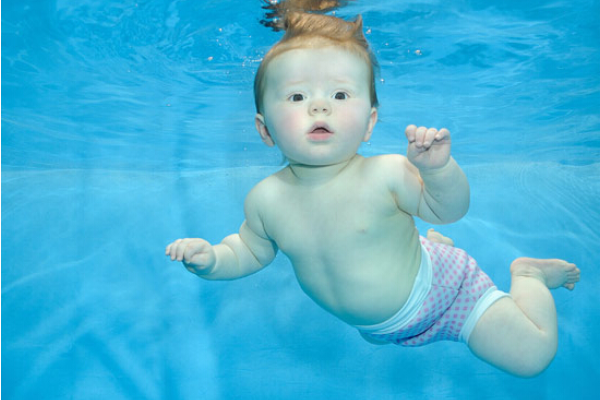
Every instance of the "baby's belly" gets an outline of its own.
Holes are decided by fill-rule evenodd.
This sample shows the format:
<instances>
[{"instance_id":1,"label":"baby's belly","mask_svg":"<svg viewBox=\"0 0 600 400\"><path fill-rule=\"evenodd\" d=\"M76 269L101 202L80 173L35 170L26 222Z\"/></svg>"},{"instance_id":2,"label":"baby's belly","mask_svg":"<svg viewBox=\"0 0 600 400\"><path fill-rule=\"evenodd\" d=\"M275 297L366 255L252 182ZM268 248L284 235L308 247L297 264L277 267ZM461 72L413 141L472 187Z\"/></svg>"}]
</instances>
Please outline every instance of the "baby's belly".
<instances>
[{"instance_id":1,"label":"baby's belly","mask_svg":"<svg viewBox=\"0 0 600 400\"><path fill-rule=\"evenodd\" d=\"M419 269L421 249L417 240L417 246L408 246L401 251L383 252L375 252L367 257L349 254L337 257L336 260L316 260L311 257L311 262L292 261L301 287L316 303L329 312L351 325L371 325L385 321L397 313L408 299Z\"/></svg>"}]
</instances>

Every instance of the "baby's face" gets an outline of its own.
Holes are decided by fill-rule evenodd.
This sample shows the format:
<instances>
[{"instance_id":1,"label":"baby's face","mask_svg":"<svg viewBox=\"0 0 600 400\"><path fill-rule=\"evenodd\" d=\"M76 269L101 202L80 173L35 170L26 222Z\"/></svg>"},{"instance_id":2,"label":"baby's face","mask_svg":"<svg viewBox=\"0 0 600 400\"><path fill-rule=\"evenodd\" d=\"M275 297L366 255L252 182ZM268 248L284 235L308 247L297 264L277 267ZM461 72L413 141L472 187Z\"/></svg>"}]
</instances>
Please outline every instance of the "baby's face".
<instances>
[{"instance_id":1,"label":"baby's face","mask_svg":"<svg viewBox=\"0 0 600 400\"><path fill-rule=\"evenodd\" d=\"M268 145L276 144L291 163L319 166L336 164L347 160L355 155L362 141L368 140L377 119L377 111L370 104L370 76L367 62L357 55L337 47L291 49L275 57L267 67L263 97L263 115L257 115L257 128Z\"/></svg>"}]
</instances>

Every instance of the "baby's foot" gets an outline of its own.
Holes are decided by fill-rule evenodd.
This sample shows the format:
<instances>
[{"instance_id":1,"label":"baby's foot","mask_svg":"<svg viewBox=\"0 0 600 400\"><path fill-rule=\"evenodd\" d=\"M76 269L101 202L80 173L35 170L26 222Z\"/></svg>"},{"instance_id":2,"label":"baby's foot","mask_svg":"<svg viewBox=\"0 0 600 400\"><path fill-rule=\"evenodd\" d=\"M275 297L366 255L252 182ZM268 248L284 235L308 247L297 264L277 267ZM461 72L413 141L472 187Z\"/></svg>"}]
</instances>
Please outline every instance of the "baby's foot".
<instances>
[{"instance_id":1,"label":"baby's foot","mask_svg":"<svg viewBox=\"0 0 600 400\"><path fill-rule=\"evenodd\" d=\"M563 260L555 259L546 259L518 258L511 264L511 274L519 276L530 276L540 279L550 289L558 288L562 286L570 290L574 290L575 284L580 278L580 271L575 264L569 263Z\"/></svg>"},{"instance_id":2,"label":"baby's foot","mask_svg":"<svg viewBox=\"0 0 600 400\"><path fill-rule=\"evenodd\" d=\"M431 241L431 242L443 244L451 246L455 246L453 240L449 238L442 235L438 232L433 229L429 229L427 232L427 239Z\"/></svg>"}]
</instances>

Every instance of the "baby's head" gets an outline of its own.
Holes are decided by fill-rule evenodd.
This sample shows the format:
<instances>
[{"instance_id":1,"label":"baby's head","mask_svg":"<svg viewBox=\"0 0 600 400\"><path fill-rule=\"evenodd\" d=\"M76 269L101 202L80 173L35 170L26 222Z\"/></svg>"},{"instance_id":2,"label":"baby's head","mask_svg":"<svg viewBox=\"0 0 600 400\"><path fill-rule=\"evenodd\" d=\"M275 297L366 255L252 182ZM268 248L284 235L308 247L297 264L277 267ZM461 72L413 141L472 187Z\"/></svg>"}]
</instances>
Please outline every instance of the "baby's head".
<instances>
[{"instance_id":1,"label":"baby's head","mask_svg":"<svg viewBox=\"0 0 600 400\"><path fill-rule=\"evenodd\" d=\"M284 28L286 32L283 38L271 48L261 63L254 81L254 90L256 109L259 114L263 114L263 97L265 86L265 76L268 72L268 67L271 61L283 53L291 50L330 47L337 47L359 56L368 65L371 106L377 107L378 103L375 85L375 72L379 66L362 31L362 19L359 15L354 22L350 22L334 17L317 14L292 12L287 14L284 21Z\"/></svg>"}]
</instances>

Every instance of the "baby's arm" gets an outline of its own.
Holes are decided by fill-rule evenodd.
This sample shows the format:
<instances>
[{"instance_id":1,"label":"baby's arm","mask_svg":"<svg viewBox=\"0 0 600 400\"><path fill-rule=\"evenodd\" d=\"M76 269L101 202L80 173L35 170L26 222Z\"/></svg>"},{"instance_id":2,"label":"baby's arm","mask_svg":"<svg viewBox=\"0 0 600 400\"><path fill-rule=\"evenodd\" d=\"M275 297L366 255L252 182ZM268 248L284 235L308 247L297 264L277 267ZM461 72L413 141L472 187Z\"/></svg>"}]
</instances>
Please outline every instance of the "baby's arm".
<instances>
[{"instance_id":1,"label":"baby's arm","mask_svg":"<svg viewBox=\"0 0 600 400\"><path fill-rule=\"evenodd\" d=\"M445 129L437 130L411 125L406 128L406 135L409 142L407 156L409 163L405 163L408 185L404 187L404 192L416 193L418 197L408 202L413 204L411 212L426 221L434 223L449 223L460 219L468 210L470 192L468 182L465 175L454 159L450 155L450 133Z\"/></svg>"},{"instance_id":2,"label":"baby's arm","mask_svg":"<svg viewBox=\"0 0 600 400\"><path fill-rule=\"evenodd\" d=\"M242 225L238 234L230 235L223 239L221 243L213 246L204 239L180 239L167 246L166 253L174 261L181 261L188 270L206 279L215 280L224 280L240 278L256 272L271 263L277 252L277 246L266 237L256 207L253 196L249 195L245 203L246 219Z\"/></svg>"}]
</instances>

